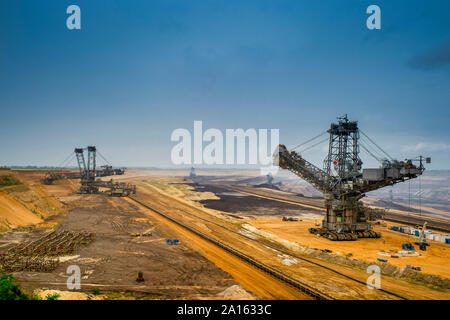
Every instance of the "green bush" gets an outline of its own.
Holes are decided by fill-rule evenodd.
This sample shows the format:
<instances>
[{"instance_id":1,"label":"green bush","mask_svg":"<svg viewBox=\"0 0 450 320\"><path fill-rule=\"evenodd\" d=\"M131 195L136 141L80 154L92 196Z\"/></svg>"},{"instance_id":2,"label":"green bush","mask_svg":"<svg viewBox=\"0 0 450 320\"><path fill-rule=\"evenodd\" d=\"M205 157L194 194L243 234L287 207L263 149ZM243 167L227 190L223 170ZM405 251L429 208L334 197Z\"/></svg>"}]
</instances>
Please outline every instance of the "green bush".
<instances>
[{"instance_id":1,"label":"green bush","mask_svg":"<svg viewBox=\"0 0 450 320\"><path fill-rule=\"evenodd\" d=\"M0 176L0 187L9 186L18 185L22 184L21 182L11 175L3 175L5 176Z\"/></svg>"},{"instance_id":2,"label":"green bush","mask_svg":"<svg viewBox=\"0 0 450 320\"><path fill-rule=\"evenodd\" d=\"M91 293L94 295L99 295L100 294L100 290L97 288L93 288L92 290L91 288Z\"/></svg>"},{"instance_id":3,"label":"green bush","mask_svg":"<svg viewBox=\"0 0 450 320\"><path fill-rule=\"evenodd\" d=\"M52 294L47 294L46 299L47 300L57 300L60 296L60 294L56 293Z\"/></svg>"},{"instance_id":4,"label":"green bush","mask_svg":"<svg viewBox=\"0 0 450 320\"><path fill-rule=\"evenodd\" d=\"M21 288L14 280L12 275L2 274L0 276L0 300L29 300L30 298L28 295L23 292Z\"/></svg>"}]
</instances>

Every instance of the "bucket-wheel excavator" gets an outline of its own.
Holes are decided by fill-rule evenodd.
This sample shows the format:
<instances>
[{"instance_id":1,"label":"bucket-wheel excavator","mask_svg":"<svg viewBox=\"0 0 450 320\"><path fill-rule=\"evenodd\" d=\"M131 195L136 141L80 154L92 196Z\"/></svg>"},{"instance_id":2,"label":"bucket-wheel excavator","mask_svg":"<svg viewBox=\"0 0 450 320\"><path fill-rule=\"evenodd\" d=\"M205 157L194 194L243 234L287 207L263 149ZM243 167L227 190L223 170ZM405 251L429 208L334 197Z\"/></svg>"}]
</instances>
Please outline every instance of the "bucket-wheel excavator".
<instances>
[{"instance_id":1,"label":"bucket-wheel excavator","mask_svg":"<svg viewBox=\"0 0 450 320\"><path fill-rule=\"evenodd\" d=\"M88 158L87 165L85 160L84 153L84 148L75 148L74 152L75 152L76 157L80 173L81 183L81 187L78 193L98 193L99 189L95 182L96 170L96 147L94 146L87 147L88 154Z\"/></svg>"},{"instance_id":2,"label":"bucket-wheel excavator","mask_svg":"<svg viewBox=\"0 0 450 320\"><path fill-rule=\"evenodd\" d=\"M360 199L364 197L367 192L415 178L422 174L425 169L422 162L430 163L431 159L420 156L418 159L401 161L394 160L365 134L361 132L365 137L371 141L390 158L382 159L380 168L362 169L362 162L359 156L360 146L366 151L373 155L366 147L359 143L360 131L356 121L349 121L346 115L337 119L339 123L332 123L329 130L329 148L328 155L324 161L324 169L319 168L306 160L297 152L288 150L285 145L279 145L274 160L282 169L287 169L308 182L324 194L326 212L320 228L310 228L309 231L332 240L356 240L360 238L381 238L381 233L373 231L363 210L363 205ZM418 162L417 166L412 162Z\"/></svg>"},{"instance_id":3,"label":"bucket-wheel excavator","mask_svg":"<svg viewBox=\"0 0 450 320\"><path fill-rule=\"evenodd\" d=\"M79 172L74 172L65 170L59 171L54 170L47 172L43 180L43 184L49 185L53 184L54 181L66 179L82 179L86 172L90 171L91 179L93 176L98 177L103 177L117 175L123 175L125 172L125 168L114 168L110 165L102 165L99 170L94 166L97 164L92 162L96 160L96 156L97 152L103 159L105 162L110 163L96 150L95 146L90 146L92 147L88 147L88 156L91 162L89 165L96 170L89 169L85 171L86 165L84 155L84 149L80 148L76 148L74 154L72 153L63 161L59 167L64 164L68 164L75 156L78 162Z\"/></svg>"},{"instance_id":4,"label":"bucket-wheel excavator","mask_svg":"<svg viewBox=\"0 0 450 320\"><path fill-rule=\"evenodd\" d=\"M127 196L131 194L136 194L136 187L137 186L122 182L114 182L113 180L105 181L100 179L96 179L97 175L96 170L96 156L97 150L95 146L89 146L85 149L81 148L75 148L75 153L80 173L81 181L81 186L78 193L89 194L99 193L101 188L107 190L105 191L108 195L115 196ZM87 149L87 163L83 153Z\"/></svg>"}]
</instances>

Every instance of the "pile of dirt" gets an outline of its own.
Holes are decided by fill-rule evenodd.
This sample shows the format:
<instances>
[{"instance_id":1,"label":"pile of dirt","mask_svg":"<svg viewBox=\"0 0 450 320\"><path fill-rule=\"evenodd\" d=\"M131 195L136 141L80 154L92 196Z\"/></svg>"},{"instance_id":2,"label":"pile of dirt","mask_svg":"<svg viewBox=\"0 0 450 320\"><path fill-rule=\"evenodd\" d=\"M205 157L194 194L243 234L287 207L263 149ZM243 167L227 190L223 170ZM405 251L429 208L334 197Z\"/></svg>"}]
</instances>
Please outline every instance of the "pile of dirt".
<instances>
[{"instance_id":1,"label":"pile of dirt","mask_svg":"<svg viewBox=\"0 0 450 320\"><path fill-rule=\"evenodd\" d=\"M41 185L41 179L45 173L38 170L8 170L0 169L0 232L19 227L31 226L43 223L44 219L56 215L61 212L63 208L63 204L50 194L48 192L47 188Z\"/></svg>"},{"instance_id":2,"label":"pile of dirt","mask_svg":"<svg viewBox=\"0 0 450 320\"><path fill-rule=\"evenodd\" d=\"M290 266L297 264L299 261L297 259L285 254L280 254L282 255L278 255L282 260L281 262L283 265Z\"/></svg>"},{"instance_id":3,"label":"pile of dirt","mask_svg":"<svg viewBox=\"0 0 450 320\"><path fill-rule=\"evenodd\" d=\"M256 299L253 295L249 293L243 288L239 285L233 285L218 294L219 297L222 297L226 299L235 300L243 300Z\"/></svg>"},{"instance_id":4,"label":"pile of dirt","mask_svg":"<svg viewBox=\"0 0 450 320\"><path fill-rule=\"evenodd\" d=\"M44 300L47 300L49 296L53 296L57 298L54 300L102 300L102 298L103 297L85 293L81 292L71 291L51 290L43 289L39 289L34 291L34 294L40 298Z\"/></svg>"},{"instance_id":5,"label":"pile of dirt","mask_svg":"<svg viewBox=\"0 0 450 320\"><path fill-rule=\"evenodd\" d=\"M12 196L8 194L4 193L0 191L0 231L5 231L11 228L14 228L20 226L25 226L37 224L42 222L43 220L28 209L24 205L18 201Z\"/></svg>"}]
</instances>

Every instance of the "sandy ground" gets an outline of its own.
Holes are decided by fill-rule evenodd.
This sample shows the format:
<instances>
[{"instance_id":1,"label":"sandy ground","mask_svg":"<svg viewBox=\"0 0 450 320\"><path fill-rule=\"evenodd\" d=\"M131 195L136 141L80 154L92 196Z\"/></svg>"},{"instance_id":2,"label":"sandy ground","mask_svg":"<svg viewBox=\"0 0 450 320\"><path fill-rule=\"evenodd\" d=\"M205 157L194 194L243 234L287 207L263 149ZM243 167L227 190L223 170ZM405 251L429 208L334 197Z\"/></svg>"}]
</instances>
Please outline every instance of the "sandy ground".
<instances>
[{"instance_id":1,"label":"sandy ground","mask_svg":"<svg viewBox=\"0 0 450 320\"><path fill-rule=\"evenodd\" d=\"M290 204L297 207L298 214L286 213L294 216L303 216L306 218L304 209L309 209L310 213L321 214L325 211L323 199L319 198L309 198L278 190L249 186L233 185L227 184L221 185L216 182L213 186L216 188L220 187L229 190L233 190L243 195L247 195L258 198L272 200L284 204ZM439 234L441 231L448 233L450 229L450 219L427 214L412 213L407 211L395 209L389 209L386 213L386 219L391 219L391 221L401 221L414 226L418 224L422 225L426 220L428 223L428 229L437 230ZM232 203L237 200L235 198L228 202ZM372 207L381 209L381 207L369 205ZM211 184L204 184L210 188ZM227 200L223 196L221 200ZM209 202L207 205L212 206Z\"/></svg>"},{"instance_id":2,"label":"sandy ground","mask_svg":"<svg viewBox=\"0 0 450 320\"><path fill-rule=\"evenodd\" d=\"M141 207L140 209L158 221L170 227L175 232L182 237L184 242L188 242L190 246L194 248L217 266L228 273L239 283L245 288L263 299L293 299L310 300L311 297L301 293L295 289L275 279L264 272L244 262L240 259L213 244L170 221L160 216L151 210ZM148 197L139 197L145 199Z\"/></svg>"},{"instance_id":3,"label":"sandy ground","mask_svg":"<svg viewBox=\"0 0 450 320\"><path fill-rule=\"evenodd\" d=\"M66 291L58 290L46 290L38 289L33 293L36 294L40 299L45 300L47 300L49 296L57 296L56 300L102 300L103 297L99 295L88 294L81 292Z\"/></svg>"},{"instance_id":4,"label":"sandy ground","mask_svg":"<svg viewBox=\"0 0 450 320\"><path fill-rule=\"evenodd\" d=\"M54 272L16 272L14 275L26 290L43 289L42 296L58 289L62 299L93 299L90 290L95 289L108 293L115 292L120 294L108 294L105 298L124 298L123 292L132 297L158 299L255 299L254 295L245 290L229 275L194 250L175 232L123 198L111 198L104 195L80 195L74 194L79 186L76 180L66 180L56 181L51 185L42 185L41 180L45 171L22 170L14 173L36 198L58 208L41 219L7 194L0 196L0 210L11 220L22 226L31 224L36 227L29 229L17 229L2 233L0 241L0 253L20 243L33 240L54 229L59 230L88 231L95 234L95 241L87 247L82 247L76 255L60 258L60 264ZM65 271L72 264L79 265L82 272L82 292L67 292L66 281L68 276ZM166 245L166 239L181 239L181 245L171 246ZM138 271L144 272L145 283L139 283L135 281ZM151 232L150 237L134 237L130 233ZM129 176L133 177L140 174L131 172Z\"/></svg>"},{"instance_id":5,"label":"sandy ground","mask_svg":"<svg viewBox=\"0 0 450 320\"><path fill-rule=\"evenodd\" d=\"M389 230L388 227L374 226L374 230L382 232L382 239L361 239L354 242L346 241L332 242L324 238L316 236L308 232L308 229L315 226L316 220L306 220L295 222L284 222L279 218L272 218L268 219L248 220L246 221L257 228L271 233L285 239L313 248L332 250L334 254L338 254L342 255L351 254L353 258L368 261L377 261L377 258L387 259L389 263L398 267L405 267L408 265L421 266L422 272L439 275L443 277L450 278L450 246L439 242L430 241L431 244L426 251L419 251L422 256L412 257L414 256L394 258L387 257L377 254L383 250L388 253L392 250L397 251L401 250L401 244L406 243L412 243L418 251L418 246L414 244L415 237ZM394 225L388 222L388 226Z\"/></svg>"},{"instance_id":6,"label":"sandy ground","mask_svg":"<svg viewBox=\"0 0 450 320\"><path fill-rule=\"evenodd\" d=\"M71 193L76 189L67 184L67 181L63 182L64 187L42 185L41 181L45 171L21 170L1 170L0 175L11 175L23 183L19 185L8 186L0 188L0 219L4 221L11 228L34 225L42 223L48 217L59 214L64 209L64 205L55 197L50 193L48 189L52 189L59 194L64 194L59 192L58 188L65 189L65 195Z\"/></svg>"},{"instance_id":7,"label":"sandy ground","mask_svg":"<svg viewBox=\"0 0 450 320\"><path fill-rule=\"evenodd\" d=\"M289 241L293 241L305 246L322 249L331 249L341 255L350 254L356 259L368 261L376 261L377 258L387 258L377 254L383 250L386 252L401 250L401 244L406 243L414 243L416 237L389 230L389 226L398 225L398 223L385 222L388 227L375 226L375 230L379 231L383 233L383 239L362 239L355 242L339 242L331 243L327 240L313 235L308 232L308 229L317 225L321 220L320 216L310 219L304 212L303 208L311 205L314 207L322 205L320 199L313 199L301 198L304 203L299 215L304 221L290 223L281 221L280 217L274 218L265 218L246 220L251 224L260 229L271 233ZM450 269L448 266L450 259L450 246L439 242L431 241L432 246L428 247L426 251L420 251L421 256L413 257L388 258L390 264L400 267L405 267L408 265L420 266L423 272L450 278ZM227 186L226 187L240 192L240 193L257 195L257 197L270 199L272 195L277 195L276 201L284 203L294 203L289 200L298 202L300 198L285 193L277 190L268 190L264 188L254 188L238 186ZM318 212L314 210L310 214Z\"/></svg>"},{"instance_id":8,"label":"sandy ground","mask_svg":"<svg viewBox=\"0 0 450 320\"><path fill-rule=\"evenodd\" d=\"M77 257L68 257L53 273L38 273L20 272L15 275L30 289L40 288L65 291L65 268L70 264L80 264L84 277L84 291L99 288L104 291L131 292L135 295L157 298L177 299L234 298L303 299L307 298L253 268L232 256L228 257L224 252L149 210L123 198L108 198L101 195L83 196L73 194L78 187L76 181L65 180L56 182L50 186L43 186L40 182L43 172L25 171L18 173L39 199L45 199L50 207L56 207L55 211L43 216L44 222L37 225L44 227L53 227L79 231L96 232L96 241L88 247L82 249ZM226 207L237 198L236 194L221 195L209 190L199 191L178 178L182 173L157 171L130 171L125 175L116 178L138 184L138 195L141 200L226 243L294 277L339 299L394 299L393 296L374 290L319 267L296 259L264 244L278 244L273 240L242 229L242 223L246 222L276 238L317 248L326 248L342 254L352 253L355 258L371 261L376 260L378 251L400 250L404 235L382 230L385 235L382 239L366 239L354 242L332 243L303 231L317 219L309 220L305 219L320 216L320 211L312 209L318 200L312 198L298 213L306 220L299 222L282 222L280 217L299 211L299 205L294 208L287 197L284 204L268 199L241 194L237 203L241 210L217 210L205 207L214 201ZM389 263L420 265L425 272L448 276L448 249L435 243L420 257L389 259ZM438 291L403 280L382 276L386 288L406 297L416 299L449 299L448 292ZM44 230L39 228L34 231L16 231L3 234L0 245L0 252L17 243L33 237L33 233ZM362 270L315 259L323 264L365 282L368 275ZM141 232L152 230L152 237L148 239L130 237L130 232ZM164 239L180 238L182 245L168 247ZM135 278L138 271L144 271L145 284L136 284ZM235 179L232 173L225 178L231 182Z\"/></svg>"},{"instance_id":9,"label":"sandy ground","mask_svg":"<svg viewBox=\"0 0 450 320\"><path fill-rule=\"evenodd\" d=\"M14 228L20 226L26 226L40 223L44 220L41 219L8 194L0 192L0 221L0 227L3 223L5 227L9 227Z\"/></svg>"},{"instance_id":10,"label":"sandy ground","mask_svg":"<svg viewBox=\"0 0 450 320\"><path fill-rule=\"evenodd\" d=\"M58 230L70 230L92 232L95 236L95 241L87 247L82 247L76 255L61 258L59 267L53 272L48 273L30 272L18 272L14 275L26 289L46 288L66 291L66 280L68 276L65 271L69 265L78 265L82 272L82 291L87 292L94 288L104 291L113 291L128 292L140 297L149 297L157 299L174 299L208 297L217 297L219 293L236 284L231 277L184 243L176 246L168 246L165 239L180 239L179 235L123 198L111 198L101 195L71 195L63 198L72 205L76 204L76 208L69 210L54 227ZM18 242L35 238L44 232L48 232L46 227L30 231L12 231L4 234L1 240L0 252L3 252ZM144 272L145 283L139 283L135 281L138 271ZM131 233L152 232L150 237L133 237Z\"/></svg>"},{"instance_id":11,"label":"sandy ground","mask_svg":"<svg viewBox=\"0 0 450 320\"><path fill-rule=\"evenodd\" d=\"M359 285L353 281L349 280L324 269L305 262L297 261L288 256L264 245L266 239L261 238L254 234L250 235L258 241L243 237L239 228L240 219L233 219L229 216L220 212L202 207L200 204L183 199L153 185L151 179L147 179L146 183L139 188L139 195L151 203L159 209L169 213L186 223L194 226L200 230L224 241L241 251L246 252L259 260L293 276L337 298L344 299L393 299L393 297L378 291L370 290L364 285ZM403 296L414 299L430 299L449 298L448 293L434 290L402 280L383 276L385 287ZM361 270L322 261L321 263L334 269L345 273L365 282L368 274ZM254 211L265 211L264 207L255 207ZM238 234L226 229L233 229L233 225L238 230ZM161 179L156 185L161 185ZM260 219L248 220L254 222ZM173 183L172 179L166 183ZM225 230L222 226L227 226Z\"/></svg>"},{"instance_id":12,"label":"sandy ground","mask_svg":"<svg viewBox=\"0 0 450 320\"><path fill-rule=\"evenodd\" d=\"M343 253L336 249L332 248L333 252L338 252L344 254L352 253L355 243L358 258L352 257L352 258L365 261L376 261L376 257L387 258L377 254L382 250L388 251L392 250L396 251L401 249L401 244L408 240L408 236L396 232L385 230L393 236L386 236L386 239L364 239L363 242L339 242L351 246L347 251L342 248ZM433 274L445 277L448 275L448 264L447 245L433 241L431 248L425 252L419 257L402 257L392 265L402 267L411 264L425 268L426 274ZM418 298L417 294L410 294L414 291L416 292L421 291L421 298L430 299L442 297L448 299L449 295L448 291L441 292L433 290L424 290L419 286L412 286L406 281L394 280L388 276L385 284L398 293L402 292L406 296ZM257 223L261 220L263 225L265 219L271 222L275 221L279 229L278 238L283 239L289 238L287 241L291 242L291 235L295 239L301 232L293 226L292 234L286 237L286 233L284 227L287 222L281 222L281 216L285 215L282 207L277 218L274 218L269 215L265 215L266 207L262 207L254 206L251 219L246 220L250 223ZM354 268L349 269L335 264L328 265L334 269L345 270L349 274L357 274ZM330 249L330 246L334 246L334 242L324 239L319 239L324 241L323 247L317 244L315 248L325 248ZM214 214L228 217L237 215L235 211L219 212L213 210ZM304 221L305 224L310 223L319 223L321 219L314 219L309 222ZM299 216L308 216L307 212L302 210ZM219 202L223 202L223 198L219 192L218 196L221 198ZM243 201L241 193L237 201ZM250 212L244 212L243 217L248 216ZM386 250L386 246L392 246L395 248ZM317 201L317 199L311 199L311 204ZM366 260L364 256L358 254L366 254ZM235 212L230 216L229 212ZM387 223L388 227L393 224ZM381 227L375 226L376 230ZM382 245L384 241L387 245ZM375 257L371 254L375 252ZM396 258L391 258L389 262ZM240 211L238 215L243 214ZM370 251L366 252L366 248Z\"/></svg>"}]
</instances>

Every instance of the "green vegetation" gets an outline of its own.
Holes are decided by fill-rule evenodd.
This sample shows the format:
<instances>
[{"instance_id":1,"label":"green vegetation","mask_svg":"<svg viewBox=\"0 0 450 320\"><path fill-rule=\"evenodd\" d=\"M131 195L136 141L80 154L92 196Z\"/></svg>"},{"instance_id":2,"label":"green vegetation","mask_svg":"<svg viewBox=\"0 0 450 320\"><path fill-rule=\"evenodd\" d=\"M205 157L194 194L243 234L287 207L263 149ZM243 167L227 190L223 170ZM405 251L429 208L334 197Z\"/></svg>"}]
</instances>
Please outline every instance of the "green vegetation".
<instances>
[{"instance_id":1,"label":"green vegetation","mask_svg":"<svg viewBox=\"0 0 450 320\"><path fill-rule=\"evenodd\" d=\"M22 183L17 179L13 176L9 174L10 175L6 175L0 176L0 187L8 186L21 185Z\"/></svg>"},{"instance_id":2,"label":"green vegetation","mask_svg":"<svg viewBox=\"0 0 450 320\"><path fill-rule=\"evenodd\" d=\"M30 296L23 291L19 284L17 284L12 275L4 274L2 273L0 276L0 300L33 300L38 299L34 296Z\"/></svg>"},{"instance_id":3,"label":"green vegetation","mask_svg":"<svg viewBox=\"0 0 450 320\"><path fill-rule=\"evenodd\" d=\"M12 230L19 231L32 231L34 228L34 226L26 226L20 225L16 227Z\"/></svg>"},{"instance_id":4,"label":"green vegetation","mask_svg":"<svg viewBox=\"0 0 450 320\"><path fill-rule=\"evenodd\" d=\"M91 288L91 293L94 295L99 295L100 294L100 290L97 288L93 288L92 290Z\"/></svg>"},{"instance_id":5,"label":"green vegetation","mask_svg":"<svg viewBox=\"0 0 450 320\"><path fill-rule=\"evenodd\" d=\"M26 192L30 190L31 189L27 186L23 184L18 184L20 185L14 185L5 187L1 190L9 194L20 193Z\"/></svg>"},{"instance_id":6,"label":"green vegetation","mask_svg":"<svg viewBox=\"0 0 450 320\"><path fill-rule=\"evenodd\" d=\"M47 294L46 299L47 300L57 300L60 296L60 294L56 293L52 294Z\"/></svg>"},{"instance_id":7,"label":"green vegetation","mask_svg":"<svg viewBox=\"0 0 450 320\"><path fill-rule=\"evenodd\" d=\"M11 224L9 222L6 218L0 217L0 232L4 232L9 230L11 228ZM0 235L0 239L2 237L1 233Z\"/></svg>"}]
</instances>

